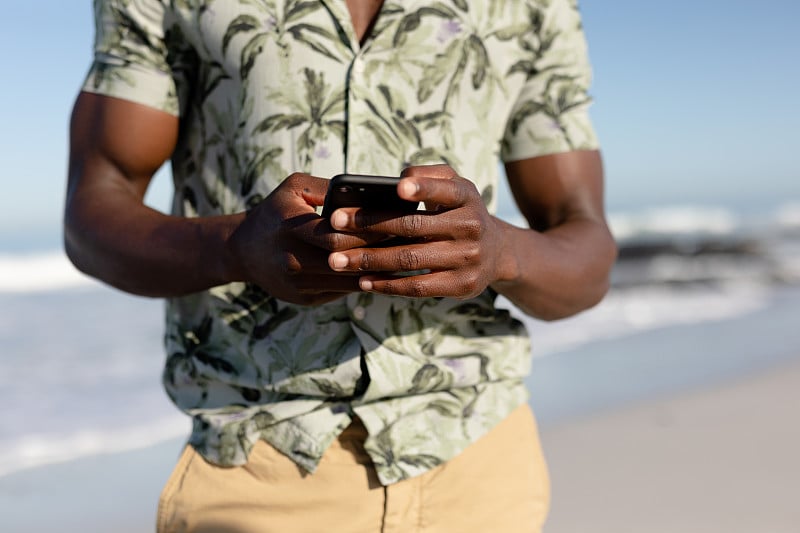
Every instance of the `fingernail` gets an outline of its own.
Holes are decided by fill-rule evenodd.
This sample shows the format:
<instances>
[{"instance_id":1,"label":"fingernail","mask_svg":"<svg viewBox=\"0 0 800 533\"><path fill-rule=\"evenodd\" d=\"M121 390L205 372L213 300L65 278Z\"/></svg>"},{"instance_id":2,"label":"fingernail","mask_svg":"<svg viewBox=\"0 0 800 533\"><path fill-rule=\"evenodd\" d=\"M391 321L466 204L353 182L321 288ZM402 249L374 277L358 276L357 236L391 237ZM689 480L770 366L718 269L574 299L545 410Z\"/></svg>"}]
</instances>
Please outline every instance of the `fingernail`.
<instances>
[{"instance_id":1,"label":"fingernail","mask_svg":"<svg viewBox=\"0 0 800 533\"><path fill-rule=\"evenodd\" d=\"M347 226L348 218L346 214L340 211L337 211L332 215L331 220L331 226L338 228L344 228Z\"/></svg>"},{"instance_id":2,"label":"fingernail","mask_svg":"<svg viewBox=\"0 0 800 533\"><path fill-rule=\"evenodd\" d=\"M405 181L400 184L401 191L405 196L412 197L419 191L419 185L415 182Z\"/></svg>"},{"instance_id":3,"label":"fingernail","mask_svg":"<svg viewBox=\"0 0 800 533\"><path fill-rule=\"evenodd\" d=\"M345 268L349 262L348 257L344 254L338 253L334 253L331 257L331 261L333 268L340 269Z\"/></svg>"},{"instance_id":4,"label":"fingernail","mask_svg":"<svg viewBox=\"0 0 800 533\"><path fill-rule=\"evenodd\" d=\"M373 284L371 280L365 279L361 279L359 282L360 288L364 291L371 291L373 288Z\"/></svg>"}]
</instances>

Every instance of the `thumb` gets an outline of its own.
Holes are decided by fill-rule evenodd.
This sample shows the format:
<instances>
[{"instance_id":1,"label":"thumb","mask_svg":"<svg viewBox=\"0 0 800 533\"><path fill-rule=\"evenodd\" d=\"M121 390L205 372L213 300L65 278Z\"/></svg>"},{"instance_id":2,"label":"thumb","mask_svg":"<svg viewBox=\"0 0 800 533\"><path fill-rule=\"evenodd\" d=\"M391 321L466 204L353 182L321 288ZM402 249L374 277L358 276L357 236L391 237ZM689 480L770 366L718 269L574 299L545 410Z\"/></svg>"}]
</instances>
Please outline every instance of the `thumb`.
<instances>
[{"instance_id":1,"label":"thumb","mask_svg":"<svg viewBox=\"0 0 800 533\"><path fill-rule=\"evenodd\" d=\"M402 171L401 176L402 178L411 177L424 177L440 179L450 179L458 177L458 173L449 165L445 164L435 164L431 165L419 165L407 167Z\"/></svg>"}]
</instances>

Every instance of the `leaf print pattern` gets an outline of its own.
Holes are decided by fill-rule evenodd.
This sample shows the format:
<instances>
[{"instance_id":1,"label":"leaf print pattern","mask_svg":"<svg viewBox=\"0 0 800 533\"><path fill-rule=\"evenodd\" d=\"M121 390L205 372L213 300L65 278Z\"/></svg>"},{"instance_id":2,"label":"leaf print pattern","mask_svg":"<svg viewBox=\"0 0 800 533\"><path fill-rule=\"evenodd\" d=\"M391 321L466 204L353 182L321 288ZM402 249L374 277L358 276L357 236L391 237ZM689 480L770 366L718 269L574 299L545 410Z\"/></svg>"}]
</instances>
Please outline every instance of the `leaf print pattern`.
<instances>
[{"instance_id":1,"label":"leaf print pattern","mask_svg":"<svg viewBox=\"0 0 800 533\"><path fill-rule=\"evenodd\" d=\"M238 15L229 25L223 37L222 46L223 53L227 51L232 39L240 34L247 34L248 42L242 49L240 59L240 75L245 80L268 41L272 36L284 55L290 54L290 41L303 44L325 57L338 62L344 61L344 57L336 54L345 50L345 45L335 33L325 28L302 21L318 10L324 9L320 1L298 0L287 0L281 4L274 0L261 0L257 2L242 1L241 4L255 4L261 8L258 17L247 14Z\"/></svg>"},{"instance_id":2,"label":"leaf print pattern","mask_svg":"<svg viewBox=\"0 0 800 533\"><path fill-rule=\"evenodd\" d=\"M589 69L577 5L571 0L386 0L368 38L358 44L344 0L94 0L97 25L95 60L83 90L134 101L181 117L181 134L171 162L175 192L172 211L175 216L196 217L237 213L259 204L290 172L303 171L326 178L343 171L397 175L405 166L445 162L476 184L488 209L495 209L499 157L510 160L597 146L587 114ZM395 298L360 292L318 307L303 307L280 301L253 284L233 283L166 302L164 387L174 403L193 418L192 445L209 460L222 465L242 465L256 440L265 439L308 471L314 470L328 443L357 415L370 431L366 446L384 485L414 476L453 458L527 399L523 379L530 370L530 342L522 324L505 310L496 308L493 290L467 301Z\"/></svg>"},{"instance_id":3,"label":"leaf print pattern","mask_svg":"<svg viewBox=\"0 0 800 533\"><path fill-rule=\"evenodd\" d=\"M294 95L289 96L281 93L271 95L274 100L283 104L286 109L294 112L271 115L259 123L253 130L254 134L294 129L304 125L303 130L297 140L302 169L309 169L317 144L326 141L331 133L335 135L344 143L345 121L340 118L345 102L345 95L343 90L331 91L330 85L325 83L324 75L306 67L303 71L304 83L304 98L298 98Z\"/></svg>"}]
</instances>

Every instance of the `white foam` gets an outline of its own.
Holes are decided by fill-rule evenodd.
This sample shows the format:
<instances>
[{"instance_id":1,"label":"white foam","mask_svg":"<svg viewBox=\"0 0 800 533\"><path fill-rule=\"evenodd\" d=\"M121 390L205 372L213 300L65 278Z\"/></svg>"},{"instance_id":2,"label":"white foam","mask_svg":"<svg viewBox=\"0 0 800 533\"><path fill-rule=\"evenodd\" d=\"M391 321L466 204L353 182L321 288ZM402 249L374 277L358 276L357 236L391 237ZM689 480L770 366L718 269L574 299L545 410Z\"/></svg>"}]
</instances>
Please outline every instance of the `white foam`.
<instances>
[{"instance_id":1,"label":"white foam","mask_svg":"<svg viewBox=\"0 0 800 533\"><path fill-rule=\"evenodd\" d=\"M783 205L778 209L775 217L778 224L783 227L789 229L800 229L800 202L795 203L788 203Z\"/></svg>"},{"instance_id":2,"label":"white foam","mask_svg":"<svg viewBox=\"0 0 800 533\"><path fill-rule=\"evenodd\" d=\"M685 236L694 235L729 235L738 229L740 225L739 220L733 212L722 207L689 205L676 205L672 206L650 208L637 212L615 213L610 214L608 218L612 232L616 238L621 240L634 238L643 235L649 236L654 235Z\"/></svg>"},{"instance_id":3,"label":"white foam","mask_svg":"<svg viewBox=\"0 0 800 533\"><path fill-rule=\"evenodd\" d=\"M73 288L92 285L98 282L81 273L73 266L62 252L48 252L13 255L5 254L0 256L0 292L15 293L49 291Z\"/></svg>"},{"instance_id":4,"label":"white foam","mask_svg":"<svg viewBox=\"0 0 800 533\"><path fill-rule=\"evenodd\" d=\"M108 429L83 429L67 435L30 434L22 435L14 442L0 447L0 476L35 467L64 462L105 453L117 453L145 448L171 439L189 436L188 416L176 413L176 415L162 418L144 426L125 428L111 433Z\"/></svg>"},{"instance_id":5,"label":"white foam","mask_svg":"<svg viewBox=\"0 0 800 533\"><path fill-rule=\"evenodd\" d=\"M147 398L162 398L157 379L155 361L143 360L138 349L125 350L119 377L125 376L131 368L127 361L153 369L153 379L142 379L139 372L132 373L133 380L115 379L114 386L124 390L121 402L136 406L134 412L115 404L108 406L109 399L102 394L108 408L120 414L113 419L119 427L108 426L95 414L89 413L69 395L75 386L51 389L51 395L59 407L51 410L48 405L42 406L43 417L40 427L51 428L49 433L32 431L7 437L0 441L0 476L24 469L102 454L115 453L148 447L160 442L188 435L189 418L179 412L158 411L161 407L148 403ZM534 357L550 356L601 340L620 338L639 332L681 324L693 324L736 317L762 308L768 304L775 288L738 283L731 286L682 290L661 286L640 287L614 291L597 307L575 317L547 324L527 317L522 317L532 336ZM62 423L57 430L46 418L57 413ZM158 413L151 424L141 419L142 412ZM108 376L98 374L89 378L106 380ZM89 390L91 383L84 383L82 390ZM128 331L131 336L137 336L139 331ZM501 306L510 306L507 301L500 301ZM133 403L123 398L136 398ZM520 312L514 309L515 315L522 316ZM22 404L12 400L10 405ZM15 428L12 418L9 427ZM16 431L25 430L19 425Z\"/></svg>"},{"instance_id":6,"label":"white foam","mask_svg":"<svg viewBox=\"0 0 800 533\"><path fill-rule=\"evenodd\" d=\"M672 326L730 319L762 309L769 304L771 289L757 284L737 284L728 287L682 290L654 286L625 290L614 290L596 307L573 317L554 322L545 323L514 312L526 325L531 335L534 357L549 356L576 348L597 341L623 337L639 332Z\"/></svg>"}]
</instances>

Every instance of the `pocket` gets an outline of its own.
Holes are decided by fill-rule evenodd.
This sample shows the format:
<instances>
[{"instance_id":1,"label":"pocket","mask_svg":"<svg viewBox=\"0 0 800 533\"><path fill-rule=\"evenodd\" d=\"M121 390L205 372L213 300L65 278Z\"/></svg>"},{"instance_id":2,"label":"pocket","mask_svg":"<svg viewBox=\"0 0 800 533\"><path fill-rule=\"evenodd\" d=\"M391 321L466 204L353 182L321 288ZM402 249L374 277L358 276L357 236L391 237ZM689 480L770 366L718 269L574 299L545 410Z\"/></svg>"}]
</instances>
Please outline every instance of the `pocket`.
<instances>
[{"instance_id":1,"label":"pocket","mask_svg":"<svg viewBox=\"0 0 800 533\"><path fill-rule=\"evenodd\" d=\"M172 533L174 530L170 528L171 517L175 516L173 507L174 499L183 484L183 480L196 453L193 447L187 444L184 448L172 472L166 482L162 490L158 504L156 529L157 533Z\"/></svg>"}]
</instances>

